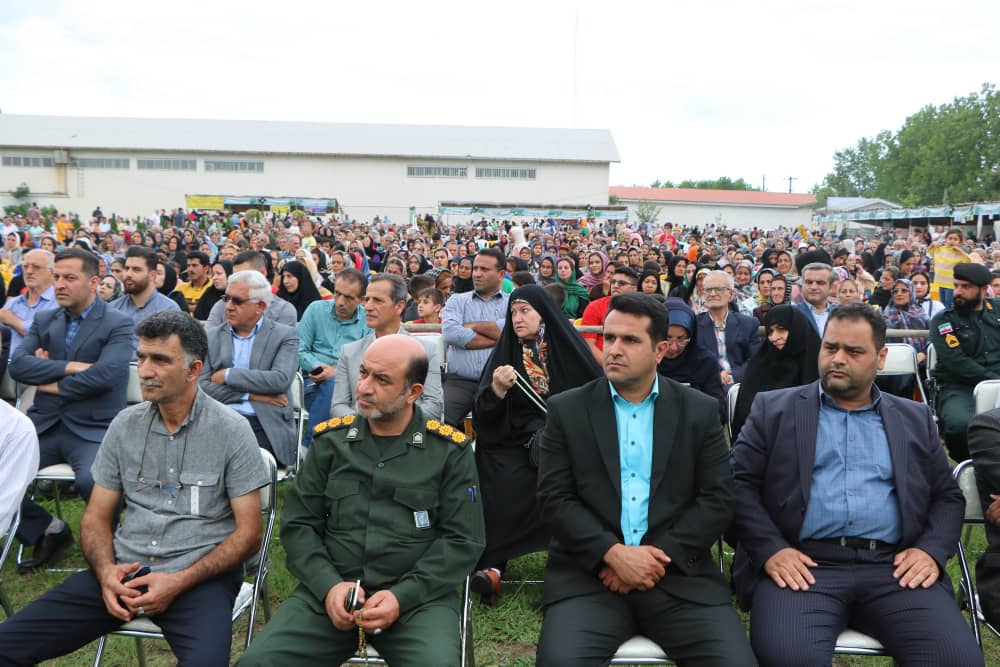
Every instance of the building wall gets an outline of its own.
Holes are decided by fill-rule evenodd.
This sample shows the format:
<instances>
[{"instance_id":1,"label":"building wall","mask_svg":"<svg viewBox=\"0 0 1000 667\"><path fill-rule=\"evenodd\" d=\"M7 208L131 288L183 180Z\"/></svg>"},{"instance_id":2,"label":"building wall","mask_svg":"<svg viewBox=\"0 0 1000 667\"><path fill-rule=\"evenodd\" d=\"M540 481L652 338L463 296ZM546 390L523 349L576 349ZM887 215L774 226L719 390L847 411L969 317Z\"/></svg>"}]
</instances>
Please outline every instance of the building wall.
<instances>
[{"instance_id":1,"label":"building wall","mask_svg":"<svg viewBox=\"0 0 1000 667\"><path fill-rule=\"evenodd\" d=\"M0 204L12 203L8 193L23 182L32 190L31 199L42 205L53 205L62 211L89 212L99 205L106 214L117 213L125 216L150 215L155 209L183 207L185 194L253 196L336 198L347 213L360 220L387 214L397 221L405 219L412 205L421 213L436 213L439 201L552 204L565 205L607 205L609 168L607 163L528 162L476 160L466 161L398 158L267 155L183 154L147 152L73 150L73 160L92 158L129 158L129 169L81 168L75 166L27 167L0 166ZM263 173L205 171L204 160L264 161ZM535 179L476 178L475 167L535 168ZM466 167L465 178L408 177L407 166ZM195 171L137 169L139 158L196 160ZM29 156L52 157L53 151L0 148L0 156Z\"/></svg>"},{"instance_id":2,"label":"building wall","mask_svg":"<svg viewBox=\"0 0 1000 667\"><path fill-rule=\"evenodd\" d=\"M676 225L702 227L711 224L733 228L748 229L755 227L763 229L790 228L804 225L808 228L812 223L812 211L810 207L794 208L784 208L738 205L678 203L665 202L656 204L659 212L656 218L656 224L670 222ZM625 200L620 203L628 205L630 220L638 219L636 209L638 202Z\"/></svg>"}]
</instances>

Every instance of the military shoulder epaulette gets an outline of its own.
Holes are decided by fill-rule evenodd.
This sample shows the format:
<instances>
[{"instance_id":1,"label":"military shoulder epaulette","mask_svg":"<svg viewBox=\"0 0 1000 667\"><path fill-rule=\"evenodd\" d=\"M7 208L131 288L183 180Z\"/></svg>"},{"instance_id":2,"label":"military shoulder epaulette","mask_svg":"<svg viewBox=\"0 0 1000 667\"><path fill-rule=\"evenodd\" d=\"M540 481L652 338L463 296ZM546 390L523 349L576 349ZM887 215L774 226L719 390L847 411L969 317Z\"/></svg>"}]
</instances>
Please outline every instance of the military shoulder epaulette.
<instances>
[{"instance_id":1,"label":"military shoulder epaulette","mask_svg":"<svg viewBox=\"0 0 1000 667\"><path fill-rule=\"evenodd\" d=\"M356 421L356 416L352 414L341 417L334 418L317 424L314 428L314 435L318 435L327 431L348 427Z\"/></svg>"},{"instance_id":2,"label":"military shoulder epaulette","mask_svg":"<svg viewBox=\"0 0 1000 667\"><path fill-rule=\"evenodd\" d=\"M460 445L464 445L468 439L462 431L446 424L443 424L437 420L432 419L427 421L426 426L426 432L433 433L454 443Z\"/></svg>"}]
</instances>

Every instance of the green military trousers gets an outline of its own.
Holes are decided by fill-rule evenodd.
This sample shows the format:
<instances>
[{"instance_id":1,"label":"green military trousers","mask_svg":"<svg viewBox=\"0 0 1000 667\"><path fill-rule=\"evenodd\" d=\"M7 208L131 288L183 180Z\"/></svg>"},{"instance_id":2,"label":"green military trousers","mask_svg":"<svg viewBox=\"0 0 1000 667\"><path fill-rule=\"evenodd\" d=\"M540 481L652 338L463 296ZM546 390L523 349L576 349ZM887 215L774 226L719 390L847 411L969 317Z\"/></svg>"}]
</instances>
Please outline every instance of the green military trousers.
<instances>
[{"instance_id":1,"label":"green military trousers","mask_svg":"<svg viewBox=\"0 0 1000 667\"><path fill-rule=\"evenodd\" d=\"M311 667L318 664L339 665L355 654L358 646L358 633L356 629L347 632L336 629L326 613L317 613L309 602L297 591L282 604L272 618L255 638L247 651L238 663L242 667L264 667L301 665ZM367 641L391 667L456 666L460 664L459 618L453 605L430 604L403 614L393 625L377 635L367 634Z\"/></svg>"},{"instance_id":2,"label":"green military trousers","mask_svg":"<svg viewBox=\"0 0 1000 667\"><path fill-rule=\"evenodd\" d=\"M970 458L967 439L967 427L975 413L975 404L972 390L967 387L951 385L944 385L939 388L936 401L940 432L944 439L950 456L956 463Z\"/></svg>"}]
</instances>

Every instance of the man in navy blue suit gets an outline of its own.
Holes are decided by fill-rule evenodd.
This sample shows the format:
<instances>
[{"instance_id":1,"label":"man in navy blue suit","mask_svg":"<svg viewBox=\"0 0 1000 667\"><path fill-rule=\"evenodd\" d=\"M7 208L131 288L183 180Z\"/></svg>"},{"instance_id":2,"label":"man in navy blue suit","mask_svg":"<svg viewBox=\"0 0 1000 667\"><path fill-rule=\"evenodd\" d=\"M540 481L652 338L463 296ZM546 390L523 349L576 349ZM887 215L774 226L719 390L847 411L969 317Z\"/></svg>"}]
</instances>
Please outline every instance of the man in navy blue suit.
<instances>
[{"instance_id":1,"label":"man in navy blue suit","mask_svg":"<svg viewBox=\"0 0 1000 667\"><path fill-rule=\"evenodd\" d=\"M945 566L957 545L964 513L964 498L953 477L927 405L881 393L873 382L885 359L885 323L881 315L866 304L842 304L829 313L819 357L820 380L809 385L758 394L732 452L736 496L733 532L738 541L733 580L742 608L751 610L751 643L761 665L830 664L838 634L848 626L875 637L900 664L983 665L982 654L953 597Z\"/></svg>"},{"instance_id":2,"label":"man in navy blue suit","mask_svg":"<svg viewBox=\"0 0 1000 667\"><path fill-rule=\"evenodd\" d=\"M25 384L37 386L34 401L28 412L39 436L41 468L63 462L69 463L75 472L77 490L87 500L93 487L91 467L102 439L112 419L125 407L129 365L135 347L132 322L129 317L111 309L96 294L99 281L97 256L80 248L63 250L55 257L54 288L59 307L37 313L28 333L14 353L9 367L12 378ZM25 501L22 505L18 537L25 545L35 545L34 555L19 565L21 573L40 567L53 559L72 542L72 534L68 526L33 502Z\"/></svg>"},{"instance_id":3,"label":"man in navy blue suit","mask_svg":"<svg viewBox=\"0 0 1000 667\"><path fill-rule=\"evenodd\" d=\"M746 364L760 346L759 324L758 319L733 311L730 307L734 292L734 282L732 276L723 271L711 271L705 277L702 289L708 310L697 315L698 335L704 346L718 353L721 380L724 387L741 382Z\"/></svg>"}]
</instances>

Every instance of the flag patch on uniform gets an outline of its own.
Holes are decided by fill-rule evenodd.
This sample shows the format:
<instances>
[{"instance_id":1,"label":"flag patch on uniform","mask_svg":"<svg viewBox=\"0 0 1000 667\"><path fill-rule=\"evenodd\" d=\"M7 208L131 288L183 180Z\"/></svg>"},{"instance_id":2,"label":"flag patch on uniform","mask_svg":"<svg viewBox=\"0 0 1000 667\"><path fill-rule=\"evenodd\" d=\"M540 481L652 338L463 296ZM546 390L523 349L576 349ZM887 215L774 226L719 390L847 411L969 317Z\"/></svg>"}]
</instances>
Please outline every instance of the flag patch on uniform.
<instances>
[{"instance_id":1,"label":"flag patch on uniform","mask_svg":"<svg viewBox=\"0 0 1000 667\"><path fill-rule=\"evenodd\" d=\"M430 522L427 510L423 510L413 512L416 529L423 529L430 528Z\"/></svg>"},{"instance_id":2,"label":"flag patch on uniform","mask_svg":"<svg viewBox=\"0 0 1000 667\"><path fill-rule=\"evenodd\" d=\"M946 322L939 324L939 334L943 335L948 334L954 332L950 322Z\"/></svg>"}]
</instances>

